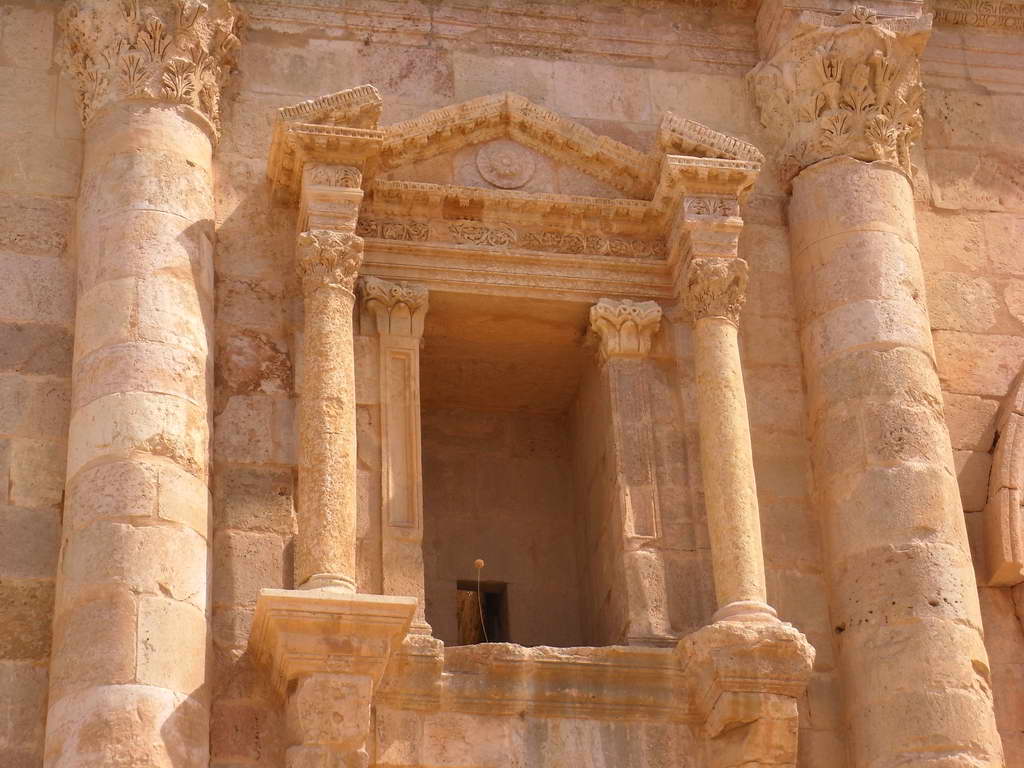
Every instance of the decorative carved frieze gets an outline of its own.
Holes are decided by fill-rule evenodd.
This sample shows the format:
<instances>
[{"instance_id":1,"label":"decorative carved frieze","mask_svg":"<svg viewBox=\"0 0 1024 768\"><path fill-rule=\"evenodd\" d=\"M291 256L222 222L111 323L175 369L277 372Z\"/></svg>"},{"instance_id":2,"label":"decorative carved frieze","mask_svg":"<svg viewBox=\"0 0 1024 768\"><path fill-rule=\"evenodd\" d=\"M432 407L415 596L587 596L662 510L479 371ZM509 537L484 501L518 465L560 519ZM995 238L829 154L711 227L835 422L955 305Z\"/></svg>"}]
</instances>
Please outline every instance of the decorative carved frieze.
<instances>
[{"instance_id":1,"label":"decorative carved frieze","mask_svg":"<svg viewBox=\"0 0 1024 768\"><path fill-rule=\"evenodd\" d=\"M84 124L104 105L125 99L148 99L188 105L209 119L214 131L218 136L221 88L231 70L239 40L239 16L227 0L145 0L144 5L138 0L70 0L59 15L62 43L57 56L75 83Z\"/></svg>"},{"instance_id":2,"label":"decorative carved frieze","mask_svg":"<svg viewBox=\"0 0 1024 768\"><path fill-rule=\"evenodd\" d=\"M719 218L738 217L740 213L738 198L723 196L695 196L686 198L684 205L685 214L689 218L708 218L712 219Z\"/></svg>"},{"instance_id":3,"label":"decorative carved frieze","mask_svg":"<svg viewBox=\"0 0 1024 768\"><path fill-rule=\"evenodd\" d=\"M351 233L329 230L313 230L301 233L298 237L296 259L304 290L307 294L323 286L338 285L352 292L363 258L363 239Z\"/></svg>"},{"instance_id":4,"label":"decorative carved frieze","mask_svg":"<svg viewBox=\"0 0 1024 768\"><path fill-rule=\"evenodd\" d=\"M660 327L662 312L660 305L653 301L636 302L629 300L615 300L602 298L590 309L590 325L600 339L601 354L606 358L616 356L643 356L649 353L653 337Z\"/></svg>"},{"instance_id":5,"label":"decorative carved frieze","mask_svg":"<svg viewBox=\"0 0 1024 768\"><path fill-rule=\"evenodd\" d=\"M359 218L355 233L365 238L406 241L413 242L424 242L430 239L430 223L407 220L391 220L371 218Z\"/></svg>"},{"instance_id":6,"label":"decorative carved frieze","mask_svg":"<svg viewBox=\"0 0 1024 768\"><path fill-rule=\"evenodd\" d=\"M918 60L930 31L931 17L880 20L875 11L859 5L838 16L807 12L800 17L796 32L769 61L764 61L749 74L749 81L764 124L783 147L779 166L784 182L789 182L800 170L820 160L843 155L862 160L888 162L910 173L910 148L922 128L921 103L923 95Z\"/></svg>"},{"instance_id":7,"label":"decorative carved frieze","mask_svg":"<svg viewBox=\"0 0 1024 768\"><path fill-rule=\"evenodd\" d=\"M452 238L457 242L490 247L507 247L515 245L517 238L516 232L511 226L504 224L489 225L474 221L463 221L450 222L448 229Z\"/></svg>"},{"instance_id":8,"label":"decorative carved frieze","mask_svg":"<svg viewBox=\"0 0 1024 768\"><path fill-rule=\"evenodd\" d=\"M418 338L422 336L424 317L428 308L429 291L423 286L401 282L392 282L373 277L366 277L362 282L363 295L367 309L372 312L376 320L378 333L383 334L412 336Z\"/></svg>"},{"instance_id":9,"label":"decorative carved frieze","mask_svg":"<svg viewBox=\"0 0 1024 768\"><path fill-rule=\"evenodd\" d=\"M362 174L359 169L351 166L316 164L308 167L309 178L310 184L341 188L360 189L362 181Z\"/></svg>"},{"instance_id":10,"label":"decorative carved frieze","mask_svg":"<svg viewBox=\"0 0 1024 768\"><path fill-rule=\"evenodd\" d=\"M745 301L748 276L748 265L745 260L737 258L713 257L698 257L690 260L686 272L685 302L695 321L707 317L721 317L727 319L734 324L738 324L740 311Z\"/></svg>"},{"instance_id":11,"label":"decorative carved frieze","mask_svg":"<svg viewBox=\"0 0 1024 768\"><path fill-rule=\"evenodd\" d=\"M1019 33L1024 32L1024 3L1019 0L1011 2L994 2L990 0L934 0L933 9L936 23L977 27L988 29Z\"/></svg>"}]
</instances>

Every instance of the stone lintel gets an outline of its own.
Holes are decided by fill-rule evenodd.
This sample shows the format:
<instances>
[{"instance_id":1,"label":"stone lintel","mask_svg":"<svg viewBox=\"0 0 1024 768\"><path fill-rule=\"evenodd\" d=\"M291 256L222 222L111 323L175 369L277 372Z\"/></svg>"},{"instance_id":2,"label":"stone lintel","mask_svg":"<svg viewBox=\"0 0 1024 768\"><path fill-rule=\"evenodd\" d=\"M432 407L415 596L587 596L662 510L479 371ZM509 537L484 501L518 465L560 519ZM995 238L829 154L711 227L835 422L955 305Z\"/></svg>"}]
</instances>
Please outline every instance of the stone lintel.
<instances>
[{"instance_id":1,"label":"stone lintel","mask_svg":"<svg viewBox=\"0 0 1024 768\"><path fill-rule=\"evenodd\" d=\"M329 590L289 590L263 589L258 599L250 644L254 656L269 667L274 685L283 693L290 680L315 673L338 674L369 677L375 684L381 679L392 651L399 646L408 631L416 609L416 598L346 593Z\"/></svg>"}]
</instances>

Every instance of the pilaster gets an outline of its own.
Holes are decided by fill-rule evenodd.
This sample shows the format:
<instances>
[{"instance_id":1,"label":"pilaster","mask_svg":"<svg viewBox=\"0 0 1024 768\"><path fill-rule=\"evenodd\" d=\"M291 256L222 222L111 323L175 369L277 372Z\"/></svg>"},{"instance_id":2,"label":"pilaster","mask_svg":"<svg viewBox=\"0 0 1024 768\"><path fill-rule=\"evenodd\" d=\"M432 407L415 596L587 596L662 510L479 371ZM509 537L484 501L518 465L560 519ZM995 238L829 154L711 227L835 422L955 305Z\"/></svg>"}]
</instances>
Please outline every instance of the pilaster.
<instances>
[{"instance_id":1,"label":"pilaster","mask_svg":"<svg viewBox=\"0 0 1024 768\"><path fill-rule=\"evenodd\" d=\"M420 634L431 634L424 615L423 516L420 405L420 372L419 355L428 303L428 290L422 286L367 277L362 282L364 308L373 317L379 349L379 366L382 487L382 578L384 594L413 596L419 601L413 630Z\"/></svg>"},{"instance_id":2,"label":"pilaster","mask_svg":"<svg viewBox=\"0 0 1024 768\"><path fill-rule=\"evenodd\" d=\"M603 381L609 405L614 478L618 493L618 518L620 527L622 564L627 600L623 642L631 644L664 644L671 633L664 597L666 585L656 577L661 573L660 552L652 545L661 537L661 517L653 420L655 416L650 389L648 361L653 338L661 325L662 311L657 302L601 299L590 309L590 325L599 339Z\"/></svg>"}]
</instances>

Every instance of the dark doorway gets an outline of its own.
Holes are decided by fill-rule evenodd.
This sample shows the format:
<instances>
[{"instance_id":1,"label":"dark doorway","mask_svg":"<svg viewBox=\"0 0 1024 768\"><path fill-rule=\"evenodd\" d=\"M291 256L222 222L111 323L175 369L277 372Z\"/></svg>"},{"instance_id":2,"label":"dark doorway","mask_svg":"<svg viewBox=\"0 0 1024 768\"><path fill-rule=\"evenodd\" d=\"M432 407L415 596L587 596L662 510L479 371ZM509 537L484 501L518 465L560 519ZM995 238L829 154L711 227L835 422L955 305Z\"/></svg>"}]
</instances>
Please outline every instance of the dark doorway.
<instances>
[{"instance_id":1,"label":"dark doorway","mask_svg":"<svg viewBox=\"0 0 1024 768\"><path fill-rule=\"evenodd\" d=\"M507 585L501 582L486 582L460 581L457 585L457 619L460 645L465 645L489 642L509 642L508 624Z\"/></svg>"}]
</instances>

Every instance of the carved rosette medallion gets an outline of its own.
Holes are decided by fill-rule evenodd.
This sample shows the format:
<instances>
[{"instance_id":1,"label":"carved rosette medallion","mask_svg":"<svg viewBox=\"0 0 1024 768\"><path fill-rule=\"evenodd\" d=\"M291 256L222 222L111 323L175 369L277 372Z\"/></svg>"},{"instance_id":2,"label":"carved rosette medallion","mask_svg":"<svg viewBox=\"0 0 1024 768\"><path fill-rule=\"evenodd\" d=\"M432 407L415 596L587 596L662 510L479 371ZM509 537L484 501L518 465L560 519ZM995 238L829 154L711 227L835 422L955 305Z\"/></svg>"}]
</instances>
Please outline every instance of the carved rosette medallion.
<instances>
[{"instance_id":1,"label":"carved rosette medallion","mask_svg":"<svg viewBox=\"0 0 1024 768\"><path fill-rule=\"evenodd\" d=\"M482 145L476 155L477 169L485 181L499 189L518 189L527 184L532 178L536 169L536 161L528 149L510 140L499 140Z\"/></svg>"},{"instance_id":2,"label":"carved rosette medallion","mask_svg":"<svg viewBox=\"0 0 1024 768\"><path fill-rule=\"evenodd\" d=\"M629 300L615 300L602 298L590 309L590 325L600 339L602 355L606 358L617 356L644 356L649 353L653 337L660 327L662 312L660 305L653 301L636 302Z\"/></svg>"},{"instance_id":3,"label":"carved rosette medallion","mask_svg":"<svg viewBox=\"0 0 1024 768\"><path fill-rule=\"evenodd\" d=\"M748 263L743 259L727 257L703 257L692 259L687 266L685 300L687 308L692 313L694 321L709 317L722 317L738 326L741 308L745 301L748 276Z\"/></svg>"},{"instance_id":4,"label":"carved rosette medallion","mask_svg":"<svg viewBox=\"0 0 1024 768\"><path fill-rule=\"evenodd\" d=\"M400 282L392 282L373 277L368 277L362 280L362 290L366 307L376 318L378 332L383 333L422 336L424 319L428 306L429 292L424 286Z\"/></svg>"},{"instance_id":5,"label":"carved rosette medallion","mask_svg":"<svg viewBox=\"0 0 1024 768\"><path fill-rule=\"evenodd\" d=\"M780 165L784 183L792 180L802 169L820 160L843 155L866 161L885 161L910 173L910 148L922 129L921 103L923 95L918 61L930 31L931 16L914 19L881 19L866 6L856 6L839 17L809 12L801 16L798 32L769 60L760 64L747 76L763 123L783 147Z\"/></svg>"},{"instance_id":6,"label":"carved rosette medallion","mask_svg":"<svg viewBox=\"0 0 1024 768\"><path fill-rule=\"evenodd\" d=\"M352 292L363 258L363 239L351 233L329 230L313 230L301 233L298 237L296 258L299 274L302 280L304 294L308 295L321 287L335 285Z\"/></svg>"},{"instance_id":7,"label":"carved rosette medallion","mask_svg":"<svg viewBox=\"0 0 1024 768\"><path fill-rule=\"evenodd\" d=\"M57 51L60 62L76 84L83 123L87 123L99 109L107 104L126 99L147 99L187 105L195 109L210 121L215 137L219 135L219 120L221 89L232 68L239 41L239 16L228 0L69 0L59 15L62 43Z\"/></svg>"}]
</instances>

